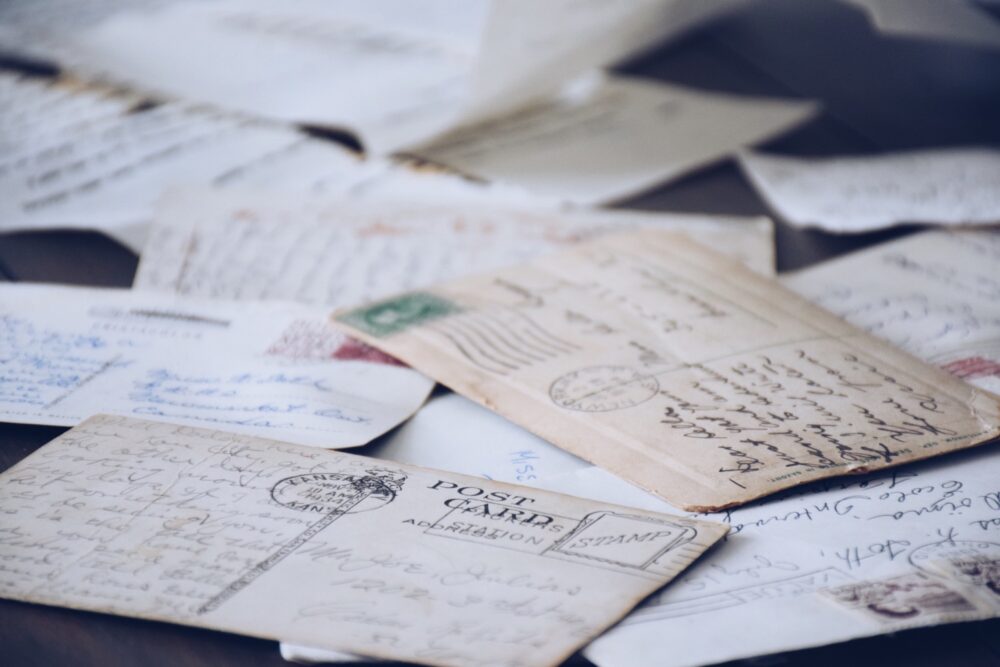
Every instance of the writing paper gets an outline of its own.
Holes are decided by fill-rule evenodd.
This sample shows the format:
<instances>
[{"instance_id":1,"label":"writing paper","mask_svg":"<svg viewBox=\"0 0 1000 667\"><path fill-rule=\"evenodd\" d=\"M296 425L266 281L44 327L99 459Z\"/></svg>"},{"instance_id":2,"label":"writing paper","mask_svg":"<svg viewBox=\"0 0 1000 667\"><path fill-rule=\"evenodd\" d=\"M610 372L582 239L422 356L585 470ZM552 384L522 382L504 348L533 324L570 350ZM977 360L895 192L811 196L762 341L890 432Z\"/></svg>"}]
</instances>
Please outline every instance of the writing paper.
<instances>
[{"instance_id":1,"label":"writing paper","mask_svg":"<svg viewBox=\"0 0 1000 667\"><path fill-rule=\"evenodd\" d=\"M486 179L518 184L535 193L578 203L593 204L616 200L684 174L730 154L742 146L758 143L809 118L816 108L809 102L755 98L710 93L650 80L610 75L537 102L520 111L480 124L463 127L409 152Z\"/></svg>"},{"instance_id":2,"label":"writing paper","mask_svg":"<svg viewBox=\"0 0 1000 667\"><path fill-rule=\"evenodd\" d=\"M289 192L326 194L361 199L402 198L425 201L517 202L529 200L522 189L496 184L484 184L439 171L417 171L406 164L375 159L364 160L334 143L315 139L287 128L255 122L179 104L151 106L140 98L81 85L68 80L53 81L0 73L0 90L3 94L0 142L5 151L0 166L0 230L82 227L102 230L139 253L145 243L155 203L169 187L190 185L244 188L279 187ZM548 204L540 198L531 198L533 206Z\"/></svg>"},{"instance_id":3,"label":"writing paper","mask_svg":"<svg viewBox=\"0 0 1000 667\"><path fill-rule=\"evenodd\" d=\"M841 482L825 482L706 518L724 521L732 529L726 543L588 647L584 655L601 667L683 667L714 663L800 649L916 627L1000 616L1000 599L995 592L1000 561L1000 510L994 485L1000 452L992 446ZM659 511L670 511L670 506L595 467L542 481L543 488ZM890 591L908 588L926 593L898 608L883 603L880 612L855 606L848 594L858 592L876 602Z\"/></svg>"},{"instance_id":4,"label":"writing paper","mask_svg":"<svg viewBox=\"0 0 1000 667\"><path fill-rule=\"evenodd\" d=\"M96 416L59 437L0 476L0 504L6 509L0 537L0 595L7 598L179 623L269 638L283 637L332 649L431 665L555 665L620 617L645 596L671 579L727 531L717 524L607 505L531 489L246 436L121 417Z\"/></svg>"},{"instance_id":5,"label":"writing paper","mask_svg":"<svg viewBox=\"0 0 1000 667\"><path fill-rule=\"evenodd\" d=\"M3 73L0 82L4 95L0 143L6 148L0 162L0 230L64 227L89 227L115 234L121 228L149 221L154 203L168 186L232 183L243 179L252 184L256 172L282 172L282 180L272 178L271 183L319 179L345 190L370 176L347 151L306 137L293 130L177 103L142 107L136 97L113 95L68 84L43 82ZM303 172L302 153L312 154L315 167Z\"/></svg>"},{"instance_id":6,"label":"writing paper","mask_svg":"<svg viewBox=\"0 0 1000 667\"><path fill-rule=\"evenodd\" d=\"M375 458L428 467L438 468L497 481L535 486L537 481L591 466L587 463L547 442L472 401L451 391L432 397L412 418L365 449L364 454Z\"/></svg>"},{"instance_id":7,"label":"writing paper","mask_svg":"<svg viewBox=\"0 0 1000 667\"><path fill-rule=\"evenodd\" d=\"M394 427L417 410L432 389L432 381L333 330L327 323L327 311L296 304L207 301L119 290L8 283L0 284L0 338L4 352L0 357L0 419L9 422L71 426L98 412L137 416L183 424L209 426L242 433L279 436L295 443L332 448L361 445Z\"/></svg>"},{"instance_id":8,"label":"writing paper","mask_svg":"<svg viewBox=\"0 0 1000 667\"><path fill-rule=\"evenodd\" d=\"M685 509L722 509L815 479L882 468L986 442L1000 433L998 400L883 343L734 262L669 232L647 230L602 238L529 263L404 294L338 313L336 321L346 330L562 448L603 467Z\"/></svg>"},{"instance_id":9,"label":"writing paper","mask_svg":"<svg viewBox=\"0 0 1000 667\"><path fill-rule=\"evenodd\" d=\"M708 3L685 0L644 0L627 5L558 0L538 9L537 4L511 1L425 2L418 7L400 0L324 2L320 0L227 0L209 3L181 2L116 15L65 36L59 58L74 70L124 83L135 88L190 99L277 120L336 127L357 133L368 151L381 154L420 144L453 127L503 114L593 68L606 65L729 8L737 2Z\"/></svg>"},{"instance_id":10,"label":"writing paper","mask_svg":"<svg viewBox=\"0 0 1000 667\"><path fill-rule=\"evenodd\" d=\"M600 667L690 667L795 650L928 625L1000 616L1000 599L995 591L1000 575L1000 507L994 485L1000 452L992 446L841 482L824 482L718 514L692 516L724 522L731 527L723 547L707 554L666 589L647 600L621 623L586 647L584 655ZM654 511L677 512L671 506L595 466L531 481L531 485L558 492ZM857 608L845 594L859 591L870 598L905 589L931 591L892 615ZM352 657L282 643L282 656L301 662L350 661Z\"/></svg>"},{"instance_id":11,"label":"writing paper","mask_svg":"<svg viewBox=\"0 0 1000 667\"><path fill-rule=\"evenodd\" d=\"M476 61L476 51L489 4L481 1L455 4L441 1L422 3L419 8L405 1L353 2L241 0L206 3L188 2L173 4L159 11L123 13L71 37L68 49L75 69L125 82L135 87L199 101L276 120L346 128L362 135L367 149L381 153L412 136L432 132L457 112ZM177 38L184 36L184 48L179 50Z\"/></svg>"},{"instance_id":12,"label":"writing paper","mask_svg":"<svg viewBox=\"0 0 1000 667\"><path fill-rule=\"evenodd\" d=\"M787 287L854 324L979 387L1000 395L1000 253L1000 233L992 230L926 231L782 276L781 282Z\"/></svg>"},{"instance_id":13,"label":"writing paper","mask_svg":"<svg viewBox=\"0 0 1000 667\"><path fill-rule=\"evenodd\" d=\"M639 0L629 3L596 3L585 0L552 0L541 5L529 0L495 0L491 5L474 74L469 116L477 118L510 111L536 97L544 96L581 73L608 65L638 53L720 16L742 4L745 0Z\"/></svg>"},{"instance_id":14,"label":"writing paper","mask_svg":"<svg viewBox=\"0 0 1000 667\"><path fill-rule=\"evenodd\" d=\"M162 202L134 281L134 288L229 299L274 298L329 305L349 305L494 267L514 264L585 238L637 227L665 227L684 231L738 257L762 272L773 272L773 232L768 219L726 218L610 211L561 213L545 208L464 203L440 205L407 201L346 201L342 198L292 197L278 193L219 192L188 190L174 193Z\"/></svg>"},{"instance_id":15,"label":"writing paper","mask_svg":"<svg viewBox=\"0 0 1000 667\"><path fill-rule=\"evenodd\" d=\"M987 224L1000 222L1000 151L983 148L919 151L863 157L823 158L802 159L760 154L745 154L739 159L743 170L760 194L780 216L793 225L815 227L835 232L861 232L904 223Z\"/></svg>"}]
</instances>

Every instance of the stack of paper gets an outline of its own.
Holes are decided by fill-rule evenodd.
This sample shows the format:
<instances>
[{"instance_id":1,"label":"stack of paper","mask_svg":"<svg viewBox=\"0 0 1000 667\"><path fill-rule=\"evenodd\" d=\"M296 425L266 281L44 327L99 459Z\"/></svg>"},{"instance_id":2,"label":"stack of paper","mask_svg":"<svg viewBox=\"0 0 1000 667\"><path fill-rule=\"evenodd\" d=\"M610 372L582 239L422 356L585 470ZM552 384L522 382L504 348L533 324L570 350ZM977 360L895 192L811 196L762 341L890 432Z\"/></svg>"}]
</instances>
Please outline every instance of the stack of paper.
<instances>
[{"instance_id":1,"label":"stack of paper","mask_svg":"<svg viewBox=\"0 0 1000 667\"><path fill-rule=\"evenodd\" d=\"M439 666L549 667L580 651L600 667L680 667L763 655L919 626L1000 616L1000 499L995 485L1000 429L1000 236L992 229L929 231L778 278L770 219L594 209L738 152L744 173L770 207L790 224L850 233L911 222L982 226L1000 221L1000 159L993 148L965 148L834 159L791 158L744 151L808 119L818 107L809 101L737 97L609 73L604 69L741 4L740 0L645 0L629 3L509 0L144 0L126 7L110 1L18 0L0 6L0 51L51 61L80 79L0 73L0 231L80 226L107 231L142 253L132 290L0 283L0 421L72 427L0 475L0 598L164 621L282 641L282 656L301 661L400 661ZM880 24L913 33L916 23L892 21L896 2L857 0ZM985 44L991 32L964 22L962 38ZM359 139L365 154L340 146L345 131Z\"/></svg>"}]
</instances>

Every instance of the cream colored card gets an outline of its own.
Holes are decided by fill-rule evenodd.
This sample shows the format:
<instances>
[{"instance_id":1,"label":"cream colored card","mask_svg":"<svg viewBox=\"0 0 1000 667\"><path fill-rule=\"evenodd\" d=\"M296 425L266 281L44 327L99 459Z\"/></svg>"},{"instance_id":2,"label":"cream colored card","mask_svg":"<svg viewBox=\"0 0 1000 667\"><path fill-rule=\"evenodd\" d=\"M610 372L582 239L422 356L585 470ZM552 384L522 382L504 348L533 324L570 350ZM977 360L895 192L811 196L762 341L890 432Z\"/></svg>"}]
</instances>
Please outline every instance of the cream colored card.
<instances>
[{"instance_id":1,"label":"cream colored card","mask_svg":"<svg viewBox=\"0 0 1000 667\"><path fill-rule=\"evenodd\" d=\"M429 665L555 666L676 575L727 532L723 525L612 505L470 477L218 431L100 415L72 429L0 475L0 597L178 623Z\"/></svg>"},{"instance_id":2,"label":"cream colored card","mask_svg":"<svg viewBox=\"0 0 1000 667\"><path fill-rule=\"evenodd\" d=\"M634 228L657 227L682 231L738 258L761 272L773 273L773 228L767 218L735 218L605 210L562 212L546 208L505 205L495 201L432 203L387 197L379 201L355 201L340 197L306 197L289 192L193 188L171 192L161 203L134 282L134 288L229 299L282 299L336 306L347 306L483 271L523 262L587 238Z\"/></svg>"},{"instance_id":3,"label":"cream colored card","mask_svg":"<svg viewBox=\"0 0 1000 667\"><path fill-rule=\"evenodd\" d=\"M986 442L1000 434L999 400L881 342L732 261L670 232L644 231L602 238L535 262L413 292L340 313L337 319L345 329L546 439L686 509L717 509L732 506L815 479L882 468Z\"/></svg>"}]
</instances>

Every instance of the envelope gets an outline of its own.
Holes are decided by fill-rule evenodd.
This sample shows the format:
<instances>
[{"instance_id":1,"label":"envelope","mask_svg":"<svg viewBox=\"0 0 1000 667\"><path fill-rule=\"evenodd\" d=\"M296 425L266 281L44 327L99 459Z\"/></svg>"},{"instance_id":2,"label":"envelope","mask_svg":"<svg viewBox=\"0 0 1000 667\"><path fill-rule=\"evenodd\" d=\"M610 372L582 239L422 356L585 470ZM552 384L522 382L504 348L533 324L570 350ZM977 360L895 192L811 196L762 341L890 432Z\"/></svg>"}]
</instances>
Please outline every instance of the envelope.
<instances>
[{"instance_id":1,"label":"envelope","mask_svg":"<svg viewBox=\"0 0 1000 667\"><path fill-rule=\"evenodd\" d=\"M636 603L669 581L728 531L723 525L590 501L528 488L243 435L124 417L98 415L75 427L0 475L0 597L196 626L427 665L554 666L625 615Z\"/></svg>"},{"instance_id":2,"label":"envelope","mask_svg":"<svg viewBox=\"0 0 1000 667\"><path fill-rule=\"evenodd\" d=\"M338 313L334 318L347 331L557 445L612 472L684 509L700 511L726 508L815 479L882 468L983 443L1000 434L1000 400L891 347L734 262L669 231L647 230L602 238L529 263L401 295Z\"/></svg>"}]
</instances>

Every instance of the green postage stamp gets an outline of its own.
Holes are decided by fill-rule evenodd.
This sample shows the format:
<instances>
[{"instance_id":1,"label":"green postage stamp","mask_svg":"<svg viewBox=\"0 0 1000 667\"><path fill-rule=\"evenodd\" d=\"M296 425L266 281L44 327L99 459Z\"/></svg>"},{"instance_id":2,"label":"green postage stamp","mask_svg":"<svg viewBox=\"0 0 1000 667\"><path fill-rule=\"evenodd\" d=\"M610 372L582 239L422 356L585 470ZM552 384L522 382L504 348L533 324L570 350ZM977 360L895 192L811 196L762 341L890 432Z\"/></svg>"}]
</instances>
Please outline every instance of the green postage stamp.
<instances>
[{"instance_id":1,"label":"green postage stamp","mask_svg":"<svg viewBox=\"0 0 1000 667\"><path fill-rule=\"evenodd\" d=\"M427 292L412 292L346 312L336 317L337 320L379 338L386 337L439 318L460 312L462 308L448 300Z\"/></svg>"}]
</instances>

